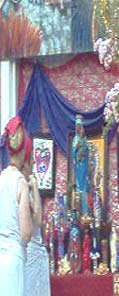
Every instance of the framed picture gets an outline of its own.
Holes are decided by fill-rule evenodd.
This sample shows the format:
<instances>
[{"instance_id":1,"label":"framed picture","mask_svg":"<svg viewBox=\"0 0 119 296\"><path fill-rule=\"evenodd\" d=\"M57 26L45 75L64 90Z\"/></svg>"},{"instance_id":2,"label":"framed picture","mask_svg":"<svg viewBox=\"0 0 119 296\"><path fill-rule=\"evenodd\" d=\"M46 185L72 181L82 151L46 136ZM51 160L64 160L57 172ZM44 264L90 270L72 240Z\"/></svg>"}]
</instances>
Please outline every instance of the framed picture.
<instances>
[{"instance_id":1,"label":"framed picture","mask_svg":"<svg viewBox=\"0 0 119 296\"><path fill-rule=\"evenodd\" d=\"M54 166L54 152L55 154L54 147L54 142L50 135L46 134L43 134L39 136L34 138L33 141L33 172L35 175L37 179L38 183L38 187L40 191L42 196L53 196L54 192L54 175L55 171Z\"/></svg>"},{"instance_id":2,"label":"framed picture","mask_svg":"<svg viewBox=\"0 0 119 296\"><path fill-rule=\"evenodd\" d=\"M107 155L107 142L106 138L101 135L93 135L95 136L91 136L87 137L88 141L89 154L88 165L89 177L88 175L89 183L89 190L87 191L91 192L91 193L93 197L93 190L95 190L95 186L97 186L100 196L99 196L101 203L101 212L103 221L106 222L106 218L107 198L107 166L108 162ZM74 136L74 132L70 132L68 136L68 183L74 192L76 186L74 178L73 160L72 151L72 143ZM71 194L72 196L72 191Z\"/></svg>"}]
</instances>

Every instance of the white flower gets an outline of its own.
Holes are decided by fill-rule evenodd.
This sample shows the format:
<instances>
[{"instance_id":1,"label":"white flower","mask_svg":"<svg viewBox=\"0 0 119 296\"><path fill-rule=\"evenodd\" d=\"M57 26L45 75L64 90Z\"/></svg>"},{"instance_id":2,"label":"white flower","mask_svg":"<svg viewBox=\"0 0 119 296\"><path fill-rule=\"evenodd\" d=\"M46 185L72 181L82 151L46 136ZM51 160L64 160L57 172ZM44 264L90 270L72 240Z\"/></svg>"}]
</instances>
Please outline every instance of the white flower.
<instances>
[{"instance_id":1,"label":"white flower","mask_svg":"<svg viewBox=\"0 0 119 296\"><path fill-rule=\"evenodd\" d=\"M117 108L119 104L118 96L119 94L119 84L118 82L114 84L114 87L107 92L105 97L105 101L106 105L105 103L104 114L105 120L108 124L108 120L109 122L111 118L111 123L113 119L117 124L119 121L119 115L117 109Z\"/></svg>"},{"instance_id":2,"label":"white flower","mask_svg":"<svg viewBox=\"0 0 119 296\"><path fill-rule=\"evenodd\" d=\"M99 38L99 40L98 38L94 44L94 51L97 51L102 41L102 38Z\"/></svg>"},{"instance_id":3,"label":"white flower","mask_svg":"<svg viewBox=\"0 0 119 296\"><path fill-rule=\"evenodd\" d=\"M114 88L116 91L117 89L119 93L119 83L115 83Z\"/></svg>"},{"instance_id":4,"label":"white flower","mask_svg":"<svg viewBox=\"0 0 119 296\"><path fill-rule=\"evenodd\" d=\"M110 101L110 92L109 90L106 94L105 101L106 102Z\"/></svg>"},{"instance_id":5,"label":"white flower","mask_svg":"<svg viewBox=\"0 0 119 296\"><path fill-rule=\"evenodd\" d=\"M103 41L103 44L107 47L109 47L111 45L112 39L110 38L106 39Z\"/></svg>"},{"instance_id":6,"label":"white flower","mask_svg":"<svg viewBox=\"0 0 119 296\"><path fill-rule=\"evenodd\" d=\"M118 45L117 40L113 40L112 38L109 38L105 40L102 40L102 38L99 38L94 44L94 51L98 51L100 64L104 64L104 68L108 70L109 69L113 59L115 57L118 47Z\"/></svg>"}]
</instances>

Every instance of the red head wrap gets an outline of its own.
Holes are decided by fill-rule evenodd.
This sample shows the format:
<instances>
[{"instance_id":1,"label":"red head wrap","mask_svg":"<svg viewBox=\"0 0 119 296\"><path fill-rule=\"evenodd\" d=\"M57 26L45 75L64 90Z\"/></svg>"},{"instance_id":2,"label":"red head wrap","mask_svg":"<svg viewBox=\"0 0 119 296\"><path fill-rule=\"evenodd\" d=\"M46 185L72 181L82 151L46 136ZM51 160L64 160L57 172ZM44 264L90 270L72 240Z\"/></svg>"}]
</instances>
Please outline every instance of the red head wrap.
<instances>
[{"instance_id":1,"label":"red head wrap","mask_svg":"<svg viewBox=\"0 0 119 296\"><path fill-rule=\"evenodd\" d=\"M32 138L28 137L26 139L25 152L24 161L27 161L29 158L32 150L33 142Z\"/></svg>"},{"instance_id":2,"label":"red head wrap","mask_svg":"<svg viewBox=\"0 0 119 296\"><path fill-rule=\"evenodd\" d=\"M24 148L25 142L25 131L23 123L20 117L18 116L16 116L9 120L9 121L5 128L5 133L7 141L8 148L11 155L12 155L19 152ZM9 140L10 136L11 138L15 136L15 133L17 136L17 133L19 138L18 142L16 141L17 142L16 145L11 145Z\"/></svg>"}]
</instances>

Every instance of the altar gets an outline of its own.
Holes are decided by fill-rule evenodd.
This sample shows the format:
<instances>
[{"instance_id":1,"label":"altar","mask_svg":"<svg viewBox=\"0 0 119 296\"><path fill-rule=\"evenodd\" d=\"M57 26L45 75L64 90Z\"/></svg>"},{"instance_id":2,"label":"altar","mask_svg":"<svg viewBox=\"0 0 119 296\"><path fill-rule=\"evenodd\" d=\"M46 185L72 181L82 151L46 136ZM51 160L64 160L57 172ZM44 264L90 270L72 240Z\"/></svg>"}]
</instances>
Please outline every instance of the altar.
<instances>
[{"instance_id":1,"label":"altar","mask_svg":"<svg viewBox=\"0 0 119 296\"><path fill-rule=\"evenodd\" d=\"M103 296L110 296L119 295L118 293L114 295L114 283L113 274L109 273L109 274L99 276L91 274L92 275L86 274L69 275L63 276L51 276L51 296Z\"/></svg>"}]
</instances>

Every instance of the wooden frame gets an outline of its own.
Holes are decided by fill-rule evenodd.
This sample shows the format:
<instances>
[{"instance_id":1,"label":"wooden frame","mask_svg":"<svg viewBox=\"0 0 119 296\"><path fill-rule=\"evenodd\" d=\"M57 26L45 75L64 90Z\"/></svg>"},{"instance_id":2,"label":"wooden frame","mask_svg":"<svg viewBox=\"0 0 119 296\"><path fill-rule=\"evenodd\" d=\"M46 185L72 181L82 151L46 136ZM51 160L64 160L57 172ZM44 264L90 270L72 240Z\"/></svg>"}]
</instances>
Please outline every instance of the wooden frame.
<instances>
[{"instance_id":1,"label":"wooden frame","mask_svg":"<svg viewBox=\"0 0 119 296\"><path fill-rule=\"evenodd\" d=\"M54 193L54 183L55 185L54 178L55 173L54 162L54 157L55 153L54 142L50 135L48 134L41 134L38 136L33 138L33 172L35 175L37 179L38 183L38 187L42 196L49 197L49 196L53 197Z\"/></svg>"},{"instance_id":2,"label":"wooden frame","mask_svg":"<svg viewBox=\"0 0 119 296\"><path fill-rule=\"evenodd\" d=\"M107 165L108 161L107 156L108 155L107 150L107 141L106 137L101 136L103 135L98 134L96 137L96 135L87 137L88 138L89 148L89 161L91 164L95 156L95 160L98 161L98 165L97 168L98 170L97 175L99 178L98 182L99 182L100 189L101 195L100 193L101 203L102 218L105 223L106 223L106 218L107 198ZM73 170L72 148L72 141L74 136L74 132L72 131L70 131L68 137L68 183L73 190L75 191L74 177ZM90 179L89 182L90 184Z\"/></svg>"}]
</instances>

